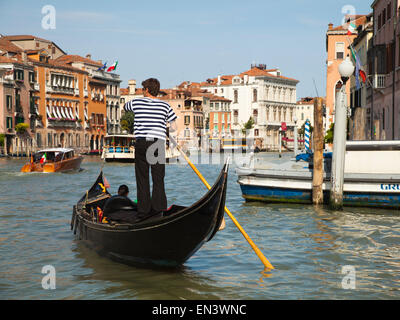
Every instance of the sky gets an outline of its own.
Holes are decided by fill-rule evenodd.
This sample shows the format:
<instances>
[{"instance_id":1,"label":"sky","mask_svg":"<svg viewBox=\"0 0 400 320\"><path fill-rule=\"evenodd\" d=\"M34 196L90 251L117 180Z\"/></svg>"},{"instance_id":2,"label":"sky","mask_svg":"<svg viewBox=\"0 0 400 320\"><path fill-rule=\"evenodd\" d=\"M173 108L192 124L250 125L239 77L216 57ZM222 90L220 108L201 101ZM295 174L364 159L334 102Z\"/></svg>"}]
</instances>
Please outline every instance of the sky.
<instances>
[{"instance_id":1,"label":"sky","mask_svg":"<svg viewBox=\"0 0 400 320\"><path fill-rule=\"evenodd\" d=\"M94 1L90 0L80 1L22 0L16 1L0 0L0 35L28 34L51 40L69 54L92 55L92 59L106 61L108 66L118 61L117 73L121 75L121 87L127 87L128 80L135 79L139 88L142 81L150 77L159 78L162 88L171 88L185 81L199 82L220 75L238 74L249 69L252 63L266 64L268 68L280 68L282 75L300 80L297 86L297 97L325 95L326 77L326 33L329 23L340 25L345 13L366 14L371 12L372 0L291 0L281 1L259 0L203 0L191 1L166 0L140 1L134 0ZM55 10L55 29L44 29L41 23L47 12L42 15L42 7L52 5Z\"/></svg>"}]
</instances>

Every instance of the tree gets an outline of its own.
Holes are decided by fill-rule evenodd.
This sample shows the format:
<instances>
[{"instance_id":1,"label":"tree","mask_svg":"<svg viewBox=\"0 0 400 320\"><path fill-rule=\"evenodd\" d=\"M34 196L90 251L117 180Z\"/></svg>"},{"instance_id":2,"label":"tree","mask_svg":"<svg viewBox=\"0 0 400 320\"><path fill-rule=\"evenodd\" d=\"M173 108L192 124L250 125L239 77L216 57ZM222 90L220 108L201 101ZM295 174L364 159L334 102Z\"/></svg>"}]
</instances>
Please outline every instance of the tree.
<instances>
[{"instance_id":1,"label":"tree","mask_svg":"<svg viewBox=\"0 0 400 320\"><path fill-rule=\"evenodd\" d=\"M15 128L16 132L20 135L24 135L27 131L27 130L29 127L29 125L25 123L18 123Z\"/></svg>"},{"instance_id":2,"label":"tree","mask_svg":"<svg viewBox=\"0 0 400 320\"><path fill-rule=\"evenodd\" d=\"M134 131L134 113L132 112L127 112L121 117L121 121L120 122L122 130L126 130L128 133L132 134Z\"/></svg>"},{"instance_id":3,"label":"tree","mask_svg":"<svg viewBox=\"0 0 400 320\"><path fill-rule=\"evenodd\" d=\"M330 144L334 143L333 142L334 134L334 124L333 122L330 126L329 130L328 130L326 135L325 138L325 143Z\"/></svg>"},{"instance_id":4,"label":"tree","mask_svg":"<svg viewBox=\"0 0 400 320\"><path fill-rule=\"evenodd\" d=\"M242 133L245 134L247 130L250 130L254 128L254 125L255 123L252 117L250 117L248 121L245 123L244 124L242 128Z\"/></svg>"}]
</instances>

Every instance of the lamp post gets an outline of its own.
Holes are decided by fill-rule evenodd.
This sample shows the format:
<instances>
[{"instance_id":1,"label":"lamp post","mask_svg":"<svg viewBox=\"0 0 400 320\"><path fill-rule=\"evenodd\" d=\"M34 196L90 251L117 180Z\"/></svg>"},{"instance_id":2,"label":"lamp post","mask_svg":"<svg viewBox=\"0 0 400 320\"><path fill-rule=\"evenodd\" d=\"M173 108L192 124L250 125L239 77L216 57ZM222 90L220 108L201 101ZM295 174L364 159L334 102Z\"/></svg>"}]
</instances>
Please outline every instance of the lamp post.
<instances>
[{"instance_id":1,"label":"lamp post","mask_svg":"<svg viewBox=\"0 0 400 320\"><path fill-rule=\"evenodd\" d=\"M335 113L334 136L333 145L332 166L331 179L330 202L330 207L335 210L342 209L343 203L344 166L345 166L346 139L347 123L347 106L346 83L351 75L353 74L355 68L348 55L345 60L339 65L339 71L343 84L336 96Z\"/></svg>"},{"instance_id":2,"label":"lamp post","mask_svg":"<svg viewBox=\"0 0 400 320\"><path fill-rule=\"evenodd\" d=\"M298 140L297 133L298 135L297 128L297 122L298 120L296 116L293 118L294 124L294 153L295 157L297 156L298 152Z\"/></svg>"}]
</instances>

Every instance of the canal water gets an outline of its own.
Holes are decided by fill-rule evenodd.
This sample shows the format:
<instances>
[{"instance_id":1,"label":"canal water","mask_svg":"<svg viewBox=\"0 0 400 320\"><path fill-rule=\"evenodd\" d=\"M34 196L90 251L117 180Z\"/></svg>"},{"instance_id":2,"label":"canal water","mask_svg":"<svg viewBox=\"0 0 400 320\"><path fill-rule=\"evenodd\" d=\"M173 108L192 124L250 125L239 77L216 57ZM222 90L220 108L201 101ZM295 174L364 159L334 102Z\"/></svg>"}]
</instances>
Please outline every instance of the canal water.
<instances>
[{"instance_id":1,"label":"canal water","mask_svg":"<svg viewBox=\"0 0 400 320\"><path fill-rule=\"evenodd\" d=\"M158 271L131 267L116 263L100 256L88 249L75 239L70 229L71 208L96 179L102 164L98 157L87 157L82 164L82 171L75 173L42 174L38 173L24 174L19 171L25 160L0 159L0 299L259 299L400 299L400 212L371 209L348 208L339 212L304 205L247 203L243 200L234 170L235 165L231 166L226 204L236 218L252 239L276 269L270 272L266 271L259 259L230 219L226 216L226 229L220 232L177 271ZM168 165L166 171L166 190L169 204L191 205L207 191L198 178L183 160L178 164ZM114 194L121 183L128 184L131 190L131 197L135 195L134 164L105 164L104 172L111 186L110 191ZM56 290L46 290L42 289L42 268L47 265L53 265L56 271ZM217 177L223 163L215 160L213 164L198 164L198 168L211 185ZM264 161L280 161L276 154L262 155Z\"/></svg>"}]
</instances>

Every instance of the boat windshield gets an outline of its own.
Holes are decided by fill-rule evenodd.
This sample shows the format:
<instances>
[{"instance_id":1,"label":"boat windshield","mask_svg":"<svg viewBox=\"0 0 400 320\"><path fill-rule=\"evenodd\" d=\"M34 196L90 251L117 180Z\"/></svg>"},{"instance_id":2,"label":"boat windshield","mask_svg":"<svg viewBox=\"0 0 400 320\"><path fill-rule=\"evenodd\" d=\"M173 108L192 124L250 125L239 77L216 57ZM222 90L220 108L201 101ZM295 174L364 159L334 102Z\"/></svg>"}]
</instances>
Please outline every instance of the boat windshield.
<instances>
[{"instance_id":1,"label":"boat windshield","mask_svg":"<svg viewBox=\"0 0 400 320\"><path fill-rule=\"evenodd\" d=\"M39 152L34 154L33 159L34 162L40 162L42 158L44 158L46 162L55 162L60 160L61 159L59 155L63 156L62 155L61 152L58 152L48 151L46 152Z\"/></svg>"}]
</instances>

